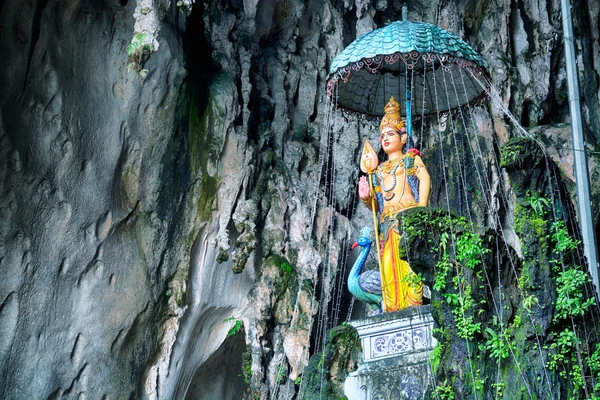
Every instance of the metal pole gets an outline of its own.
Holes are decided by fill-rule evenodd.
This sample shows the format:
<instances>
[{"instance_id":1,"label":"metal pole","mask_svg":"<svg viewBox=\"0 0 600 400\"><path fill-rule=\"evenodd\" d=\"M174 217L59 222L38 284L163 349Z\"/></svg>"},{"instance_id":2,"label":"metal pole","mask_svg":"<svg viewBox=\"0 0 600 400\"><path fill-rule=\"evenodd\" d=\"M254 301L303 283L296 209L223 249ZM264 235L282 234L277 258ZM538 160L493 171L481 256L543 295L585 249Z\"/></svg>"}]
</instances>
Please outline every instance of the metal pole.
<instances>
[{"instance_id":1,"label":"metal pole","mask_svg":"<svg viewBox=\"0 0 600 400\"><path fill-rule=\"evenodd\" d=\"M561 0L562 17L566 63L568 87L574 157L579 216L582 236L584 244L584 252L589 265L589 269L598 298L600 299L600 289L595 232L591 207L591 198L589 184L589 178L583 133L578 82L578 75L576 67L575 48L570 4L569 0Z\"/></svg>"},{"instance_id":2,"label":"metal pole","mask_svg":"<svg viewBox=\"0 0 600 400\"><path fill-rule=\"evenodd\" d=\"M405 84L406 86L406 126L408 137L412 139L412 121L411 98L411 79L409 75L410 71L408 68L405 68L406 72Z\"/></svg>"},{"instance_id":3,"label":"metal pole","mask_svg":"<svg viewBox=\"0 0 600 400\"><path fill-rule=\"evenodd\" d=\"M412 121L411 98L411 80L409 76L410 70L405 66L405 74L406 72L405 81L405 92L406 122L406 126L408 137L412 139ZM402 5L402 17L403 21L408 21L408 6L405 0Z\"/></svg>"}]
</instances>

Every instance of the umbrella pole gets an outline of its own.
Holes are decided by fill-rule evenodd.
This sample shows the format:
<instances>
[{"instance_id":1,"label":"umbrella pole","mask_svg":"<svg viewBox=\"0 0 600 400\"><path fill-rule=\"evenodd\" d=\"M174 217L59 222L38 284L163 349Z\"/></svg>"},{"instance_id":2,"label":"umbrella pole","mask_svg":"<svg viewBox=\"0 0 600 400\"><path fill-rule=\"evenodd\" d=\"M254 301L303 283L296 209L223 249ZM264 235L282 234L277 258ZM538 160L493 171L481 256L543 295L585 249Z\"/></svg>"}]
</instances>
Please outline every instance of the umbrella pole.
<instances>
[{"instance_id":1,"label":"umbrella pole","mask_svg":"<svg viewBox=\"0 0 600 400\"><path fill-rule=\"evenodd\" d=\"M409 138L412 138L412 121L411 98L411 88L412 80L409 74L408 68L406 68L406 78L405 82L406 90L406 124L407 134Z\"/></svg>"},{"instance_id":2,"label":"umbrella pole","mask_svg":"<svg viewBox=\"0 0 600 400\"><path fill-rule=\"evenodd\" d=\"M380 248L381 246L379 238L379 231L378 227L377 218L376 197L374 191L372 177L372 173L369 173L369 179L370 191L373 195L371 199L371 203L373 214L374 225L375 239L376 246L375 246L380 275L382 282L382 291L383 307L382 311L386 311L385 296L385 291L383 283L383 273L381 259Z\"/></svg>"}]
</instances>

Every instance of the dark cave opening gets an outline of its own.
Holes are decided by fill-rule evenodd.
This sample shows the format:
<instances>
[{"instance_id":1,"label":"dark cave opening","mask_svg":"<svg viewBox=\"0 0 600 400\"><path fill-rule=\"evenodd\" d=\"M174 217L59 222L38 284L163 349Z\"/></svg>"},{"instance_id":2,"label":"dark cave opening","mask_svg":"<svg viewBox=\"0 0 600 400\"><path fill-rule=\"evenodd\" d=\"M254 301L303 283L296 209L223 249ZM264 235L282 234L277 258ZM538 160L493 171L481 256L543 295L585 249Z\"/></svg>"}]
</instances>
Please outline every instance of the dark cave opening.
<instances>
[{"instance_id":1,"label":"dark cave opening","mask_svg":"<svg viewBox=\"0 0 600 400\"><path fill-rule=\"evenodd\" d=\"M530 110L532 103L532 102L528 100L524 100L522 105L521 118L520 124L524 127L530 127L531 120L530 119Z\"/></svg>"},{"instance_id":2,"label":"dark cave opening","mask_svg":"<svg viewBox=\"0 0 600 400\"><path fill-rule=\"evenodd\" d=\"M198 2L193 8L186 22L186 29L182 36L185 63L185 67L188 73L185 83L195 90L196 105L201 113L206 108L208 99L208 89L211 79L218 70L218 67L212 58L212 48L209 42L207 29L204 21L205 7L204 3Z\"/></svg>"},{"instance_id":3,"label":"dark cave opening","mask_svg":"<svg viewBox=\"0 0 600 400\"><path fill-rule=\"evenodd\" d=\"M187 391L185 400L209 399L243 399L247 388L242 372L243 355L246 350L245 335L242 331L227 338L221 345L195 372Z\"/></svg>"}]
</instances>

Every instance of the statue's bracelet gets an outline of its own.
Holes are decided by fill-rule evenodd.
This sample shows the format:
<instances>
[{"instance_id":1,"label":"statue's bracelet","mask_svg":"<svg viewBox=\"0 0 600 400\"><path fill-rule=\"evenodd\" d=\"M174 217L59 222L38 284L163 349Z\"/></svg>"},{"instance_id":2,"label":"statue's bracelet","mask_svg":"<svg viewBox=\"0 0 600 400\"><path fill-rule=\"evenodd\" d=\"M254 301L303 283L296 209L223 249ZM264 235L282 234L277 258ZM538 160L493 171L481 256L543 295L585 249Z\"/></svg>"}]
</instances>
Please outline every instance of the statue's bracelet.
<instances>
[{"instance_id":1,"label":"statue's bracelet","mask_svg":"<svg viewBox=\"0 0 600 400\"><path fill-rule=\"evenodd\" d=\"M363 198L359 196L359 197L363 203L368 204L370 204L374 196L372 195L370 195L367 199L363 199Z\"/></svg>"}]
</instances>

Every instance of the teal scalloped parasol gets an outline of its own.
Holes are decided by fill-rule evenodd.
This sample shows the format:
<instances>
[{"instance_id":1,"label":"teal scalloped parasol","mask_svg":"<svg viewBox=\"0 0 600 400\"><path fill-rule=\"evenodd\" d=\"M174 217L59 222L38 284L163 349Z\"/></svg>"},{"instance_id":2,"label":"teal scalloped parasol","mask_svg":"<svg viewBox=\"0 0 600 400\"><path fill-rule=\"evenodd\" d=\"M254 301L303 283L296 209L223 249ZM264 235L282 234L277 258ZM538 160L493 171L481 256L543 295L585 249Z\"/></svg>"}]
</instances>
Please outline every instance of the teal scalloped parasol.
<instances>
[{"instance_id":1,"label":"teal scalloped parasol","mask_svg":"<svg viewBox=\"0 0 600 400\"><path fill-rule=\"evenodd\" d=\"M384 106L392 95L401 103L407 96L412 98L410 105L412 115L425 115L454 109L463 105L477 102L485 99L485 88L489 86L489 77L486 61L464 41L443 29L428 23L405 21L398 21L368 33L355 40L333 60L327 79L328 95L336 97L337 105L346 110L372 116L382 116ZM406 117L406 107L402 107L402 115Z\"/></svg>"}]
</instances>

